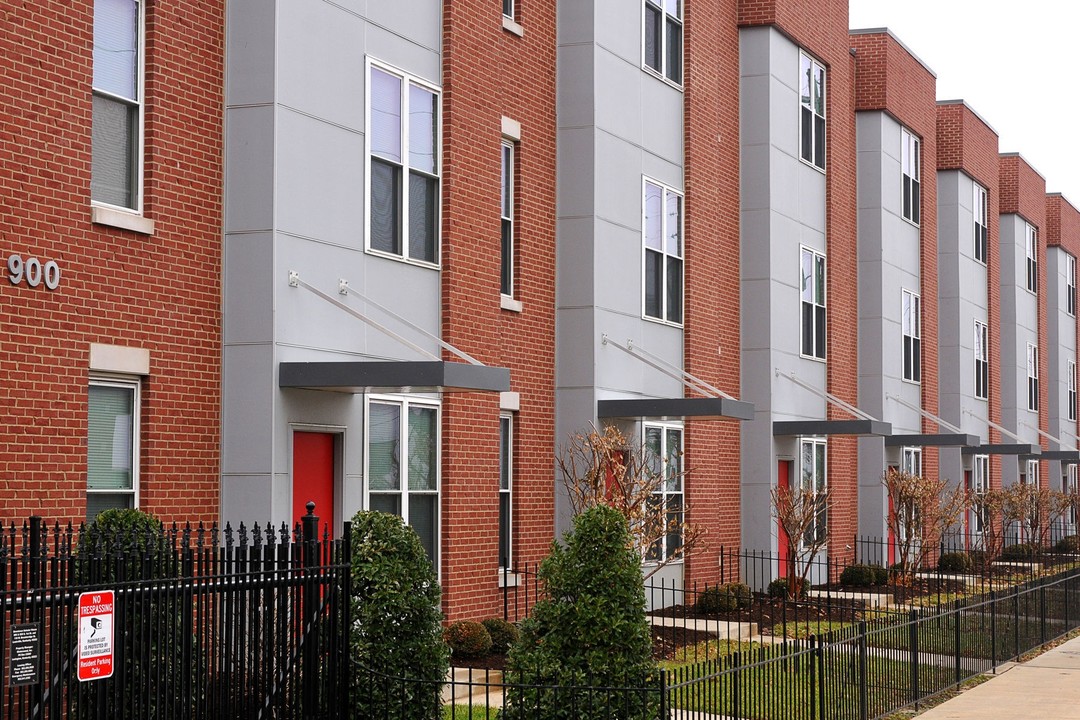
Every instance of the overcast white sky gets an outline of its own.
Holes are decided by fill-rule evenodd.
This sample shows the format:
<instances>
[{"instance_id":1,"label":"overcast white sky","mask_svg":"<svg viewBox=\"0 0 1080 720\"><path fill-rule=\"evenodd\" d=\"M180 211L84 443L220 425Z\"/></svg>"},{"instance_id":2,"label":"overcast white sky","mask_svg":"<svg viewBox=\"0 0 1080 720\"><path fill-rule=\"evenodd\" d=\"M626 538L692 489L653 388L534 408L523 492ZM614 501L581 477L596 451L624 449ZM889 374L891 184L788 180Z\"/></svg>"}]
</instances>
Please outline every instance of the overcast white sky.
<instances>
[{"instance_id":1,"label":"overcast white sky","mask_svg":"<svg viewBox=\"0 0 1080 720\"><path fill-rule=\"evenodd\" d=\"M1020 153L1046 180L1048 192L1060 192L1080 210L1080 3L1076 0L884 0L850 0L850 28L887 27L918 57L937 74L937 99L963 99L999 134L999 151Z\"/></svg>"}]
</instances>

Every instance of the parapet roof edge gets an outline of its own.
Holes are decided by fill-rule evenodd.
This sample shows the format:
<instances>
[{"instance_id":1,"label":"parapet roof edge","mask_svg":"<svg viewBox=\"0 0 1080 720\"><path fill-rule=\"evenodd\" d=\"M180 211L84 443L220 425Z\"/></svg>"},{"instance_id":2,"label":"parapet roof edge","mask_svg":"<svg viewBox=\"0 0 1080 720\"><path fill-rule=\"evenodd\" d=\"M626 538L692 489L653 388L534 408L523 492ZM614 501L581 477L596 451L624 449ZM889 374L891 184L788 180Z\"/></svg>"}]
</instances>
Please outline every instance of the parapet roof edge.
<instances>
[{"instance_id":1,"label":"parapet roof edge","mask_svg":"<svg viewBox=\"0 0 1080 720\"><path fill-rule=\"evenodd\" d=\"M954 105L958 104L963 106L966 108L996 136L1000 137L1000 135L996 129L980 114L969 104L963 99L950 99L946 100L938 100L936 105Z\"/></svg>"},{"instance_id":2,"label":"parapet roof edge","mask_svg":"<svg viewBox=\"0 0 1080 720\"><path fill-rule=\"evenodd\" d=\"M1027 158L1018 151L1013 151L1011 152L1000 152L998 157L1016 157L1020 159L1045 182L1046 178Z\"/></svg>"},{"instance_id":3,"label":"parapet roof edge","mask_svg":"<svg viewBox=\"0 0 1080 720\"><path fill-rule=\"evenodd\" d=\"M895 34L887 27L879 27L877 28L865 28L849 29L849 35L857 35L886 34L896 42L933 77L937 80L937 73L915 53Z\"/></svg>"}]
</instances>

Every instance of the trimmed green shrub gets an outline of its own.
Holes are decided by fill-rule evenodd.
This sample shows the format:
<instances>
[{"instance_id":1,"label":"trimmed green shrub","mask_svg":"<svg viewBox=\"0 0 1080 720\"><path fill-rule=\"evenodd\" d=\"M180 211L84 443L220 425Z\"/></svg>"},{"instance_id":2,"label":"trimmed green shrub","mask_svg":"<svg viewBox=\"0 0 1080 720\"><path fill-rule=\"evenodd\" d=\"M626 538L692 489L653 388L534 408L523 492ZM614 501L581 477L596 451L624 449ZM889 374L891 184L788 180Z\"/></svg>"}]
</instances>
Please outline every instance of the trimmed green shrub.
<instances>
[{"instance_id":1,"label":"trimmed green shrub","mask_svg":"<svg viewBox=\"0 0 1080 720\"><path fill-rule=\"evenodd\" d=\"M870 587L876 584L878 576L873 567L863 564L853 564L845 568L841 573L839 580L840 584L845 586L860 587Z\"/></svg>"},{"instance_id":2,"label":"trimmed green shrub","mask_svg":"<svg viewBox=\"0 0 1080 720\"><path fill-rule=\"evenodd\" d=\"M707 587L699 596L695 604L695 610L700 613L707 614L728 612L749 607L752 601L752 593L748 585L736 582Z\"/></svg>"},{"instance_id":3,"label":"trimmed green shrub","mask_svg":"<svg viewBox=\"0 0 1080 720\"><path fill-rule=\"evenodd\" d=\"M889 572L887 568L879 566L871 566L870 565L873 577L873 585L878 586L886 586L889 582Z\"/></svg>"},{"instance_id":4,"label":"trimmed green shrub","mask_svg":"<svg viewBox=\"0 0 1080 720\"><path fill-rule=\"evenodd\" d=\"M647 619L640 556L634 552L625 517L613 508L597 505L574 517L573 530L564 537L564 545L553 543L551 553L541 564L539 574L547 598L536 603L530 617L521 624L521 638L510 651L507 673L508 683L501 720L650 720L658 716L659 694L638 691L626 694L575 688L601 687L610 688L655 686L658 669L651 657L652 643ZM536 685L561 686L557 692Z\"/></svg>"},{"instance_id":5,"label":"trimmed green shrub","mask_svg":"<svg viewBox=\"0 0 1080 720\"><path fill-rule=\"evenodd\" d=\"M492 642L491 652L505 654L520 639L520 632L516 626L501 618L493 617L482 621L482 624L488 632L491 638Z\"/></svg>"},{"instance_id":6,"label":"trimmed green shrub","mask_svg":"<svg viewBox=\"0 0 1080 720\"><path fill-rule=\"evenodd\" d=\"M786 599L793 599L793 594L789 588L789 583L787 578L777 578L770 582L765 593L771 598ZM806 598L808 591L808 584L804 584L801 589L798 599Z\"/></svg>"},{"instance_id":7,"label":"trimmed green shrub","mask_svg":"<svg viewBox=\"0 0 1080 720\"><path fill-rule=\"evenodd\" d=\"M167 593L155 592L141 599L128 627L114 629L119 664L115 671L116 676L126 678L117 706L127 708L114 714L117 720L135 718L134 708L145 702L141 710L150 717L185 716L191 713L196 697L165 690L180 687L196 688L199 668L198 636L184 632L185 617L193 610ZM135 509L109 509L98 514L80 533L75 571L76 583L85 587L116 589L117 583L150 580L149 586L169 586L169 580L179 575L178 556L161 521L150 513ZM76 720L97 716L94 710L102 695L112 693L104 683L88 683L71 704L67 717ZM117 618L125 618L128 600L117 593ZM137 700L141 692L146 700Z\"/></svg>"},{"instance_id":8,"label":"trimmed green shrub","mask_svg":"<svg viewBox=\"0 0 1080 720\"><path fill-rule=\"evenodd\" d=\"M452 656L466 658L480 657L487 654L492 648L492 639L490 634L483 624L473 621L457 621L444 630L444 639L451 651Z\"/></svg>"},{"instance_id":9,"label":"trimmed green shrub","mask_svg":"<svg viewBox=\"0 0 1080 720\"><path fill-rule=\"evenodd\" d=\"M1001 553L1000 559L1004 561L1019 562L1030 562L1036 553L1036 548L1032 545L1024 543L1018 543L1004 548Z\"/></svg>"},{"instance_id":10,"label":"trimmed green shrub","mask_svg":"<svg viewBox=\"0 0 1080 720\"><path fill-rule=\"evenodd\" d=\"M443 640L440 588L434 568L417 534L396 515L362 510L352 517L352 624L350 634L350 654L352 661L368 672L353 672L352 717L379 717L391 720L426 719L439 716L441 688L449 667L449 649ZM419 682L399 683L369 676L371 670L394 678L409 678Z\"/></svg>"},{"instance_id":11,"label":"trimmed green shrub","mask_svg":"<svg viewBox=\"0 0 1080 720\"><path fill-rule=\"evenodd\" d=\"M1055 552L1065 554L1075 554L1080 553L1080 536L1076 535L1072 535L1061 538L1055 546Z\"/></svg>"},{"instance_id":12,"label":"trimmed green shrub","mask_svg":"<svg viewBox=\"0 0 1080 720\"><path fill-rule=\"evenodd\" d=\"M940 572L954 574L966 574L972 571L974 564L971 557L967 553L961 552L943 553L938 560L937 567Z\"/></svg>"}]
</instances>

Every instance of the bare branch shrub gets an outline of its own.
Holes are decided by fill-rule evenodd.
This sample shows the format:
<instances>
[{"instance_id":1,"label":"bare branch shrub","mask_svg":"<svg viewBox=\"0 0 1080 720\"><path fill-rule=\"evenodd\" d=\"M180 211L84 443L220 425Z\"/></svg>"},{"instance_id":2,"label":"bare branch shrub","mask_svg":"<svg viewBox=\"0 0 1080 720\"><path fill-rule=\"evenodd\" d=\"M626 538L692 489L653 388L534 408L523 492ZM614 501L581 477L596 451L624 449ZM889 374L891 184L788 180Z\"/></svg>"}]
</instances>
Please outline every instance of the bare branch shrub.
<instances>
[{"instance_id":1,"label":"bare branch shrub","mask_svg":"<svg viewBox=\"0 0 1080 720\"><path fill-rule=\"evenodd\" d=\"M687 471L682 468L681 451L665 460L643 442L633 447L617 427L608 426L601 432L594 428L587 432L571 434L557 454L556 461L573 513L577 515L592 507L601 505L614 508L627 519L634 548L643 559L649 562L646 578L673 561L690 555L704 548L705 528L686 520L690 511L683 494L679 494L680 503L666 505L662 502L664 488L681 492ZM658 552L666 544L666 553Z\"/></svg>"},{"instance_id":2,"label":"bare branch shrub","mask_svg":"<svg viewBox=\"0 0 1080 720\"><path fill-rule=\"evenodd\" d=\"M961 487L950 487L946 479L932 479L890 467L885 474L883 480L891 505L887 521L889 529L897 543L901 576L911 579L919 568L923 567L929 554L947 530L958 523L969 504L968 493Z\"/></svg>"},{"instance_id":3,"label":"bare branch shrub","mask_svg":"<svg viewBox=\"0 0 1080 720\"><path fill-rule=\"evenodd\" d=\"M792 561L788 568L788 584L793 597L802 597L813 558L827 546L829 538L827 519L832 507L831 491L828 487L817 489L799 484L795 489L785 485L775 485L771 490L772 505L779 525L786 535L788 556Z\"/></svg>"}]
</instances>

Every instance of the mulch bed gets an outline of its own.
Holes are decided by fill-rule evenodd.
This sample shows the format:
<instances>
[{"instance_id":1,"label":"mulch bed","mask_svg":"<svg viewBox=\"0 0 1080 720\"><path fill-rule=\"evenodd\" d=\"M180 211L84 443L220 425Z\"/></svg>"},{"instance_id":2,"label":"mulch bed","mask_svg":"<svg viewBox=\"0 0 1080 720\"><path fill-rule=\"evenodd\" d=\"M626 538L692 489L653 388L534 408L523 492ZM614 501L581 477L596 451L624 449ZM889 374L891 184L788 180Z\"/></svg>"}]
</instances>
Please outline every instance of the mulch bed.
<instances>
[{"instance_id":1,"label":"mulch bed","mask_svg":"<svg viewBox=\"0 0 1080 720\"><path fill-rule=\"evenodd\" d=\"M666 627L658 625L652 625L651 630L653 645L653 657L657 660L672 659L675 654L682 647L716 639L716 634L709 632L680 627ZM453 657L450 662L454 667L463 668L506 670L507 655L501 654L489 654L484 656L475 658L467 658Z\"/></svg>"}]
</instances>

